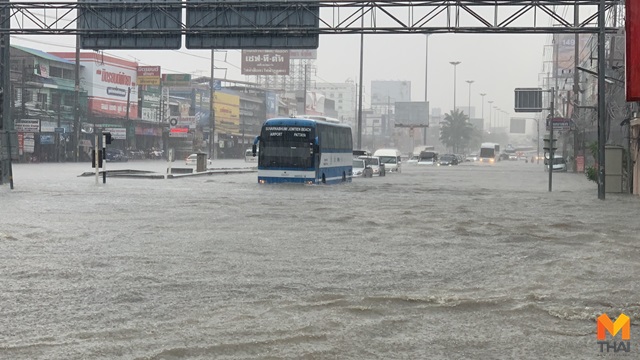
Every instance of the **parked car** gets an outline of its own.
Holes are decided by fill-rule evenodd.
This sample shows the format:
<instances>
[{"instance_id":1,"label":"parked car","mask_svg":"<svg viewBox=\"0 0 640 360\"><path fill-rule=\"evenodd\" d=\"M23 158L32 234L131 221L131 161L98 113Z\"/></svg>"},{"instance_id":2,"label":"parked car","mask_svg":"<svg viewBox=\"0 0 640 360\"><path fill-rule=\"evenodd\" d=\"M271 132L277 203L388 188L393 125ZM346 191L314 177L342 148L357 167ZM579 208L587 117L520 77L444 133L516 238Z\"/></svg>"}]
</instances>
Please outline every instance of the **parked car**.
<instances>
[{"instance_id":1,"label":"parked car","mask_svg":"<svg viewBox=\"0 0 640 360\"><path fill-rule=\"evenodd\" d=\"M437 164L439 166L447 166L458 165L458 159L455 155L449 154L445 154L440 157Z\"/></svg>"},{"instance_id":2,"label":"parked car","mask_svg":"<svg viewBox=\"0 0 640 360\"><path fill-rule=\"evenodd\" d=\"M118 149L114 148L107 148L105 154L105 160L109 162L126 162L128 161L128 157L126 155L123 150Z\"/></svg>"},{"instance_id":3,"label":"parked car","mask_svg":"<svg viewBox=\"0 0 640 360\"><path fill-rule=\"evenodd\" d=\"M419 160L419 157L414 155L415 156L411 156L407 161L408 164L417 164Z\"/></svg>"},{"instance_id":4,"label":"parked car","mask_svg":"<svg viewBox=\"0 0 640 360\"><path fill-rule=\"evenodd\" d=\"M190 154L185 160L185 164L188 165L197 165L197 154ZM212 161L209 157L207 160L207 165L211 165L212 163Z\"/></svg>"},{"instance_id":5,"label":"parked car","mask_svg":"<svg viewBox=\"0 0 640 360\"><path fill-rule=\"evenodd\" d=\"M353 159L352 172L352 176L355 177L372 177L373 175L373 171L370 166L367 166L364 159Z\"/></svg>"},{"instance_id":6,"label":"parked car","mask_svg":"<svg viewBox=\"0 0 640 360\"><path fill-rule=\"evenodd\" d=\"M566 172L567 170L567 165L566 160L561 156L563 155L554 155L554 158L552 168L555 173L555 171L562 172ZM548 171L548 160L549 159L545 158L544 163L545 167L545 171Z\"/></svg>"}]
</instances>

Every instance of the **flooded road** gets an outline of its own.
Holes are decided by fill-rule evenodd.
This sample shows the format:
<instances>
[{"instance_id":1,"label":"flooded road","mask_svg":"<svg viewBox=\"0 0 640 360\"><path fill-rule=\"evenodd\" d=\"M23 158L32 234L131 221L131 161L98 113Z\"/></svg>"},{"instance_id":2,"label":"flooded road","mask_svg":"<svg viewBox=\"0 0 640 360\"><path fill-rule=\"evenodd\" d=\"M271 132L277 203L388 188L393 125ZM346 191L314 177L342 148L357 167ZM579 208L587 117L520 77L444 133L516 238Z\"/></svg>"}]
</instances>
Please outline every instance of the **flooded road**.
<instances>
[{"instance_id":1,"label":"flooded road","mask_svg":"<svg viewBox=\"0 0 640 360\"><path fill-rule=\"evenodd\" d=\"M503 161L492 167L468 163L450 167L405 165L401 173L333 186L257 185L257 173L203 176L164 180L108 178L106 184L95 185L93 178L76 176L91 169L85 164L15 164L15 189L0 188L0 358L17 359L561 359L595 358L598 354L595 319L604 312L615 318L622 312L632 319L633 356L639 356L640 284L640 199L607 193L607 201L598 200L596 184L579 174L554 173L554 192L547 192L547 175L541 165ZM108 168L165 171L166 162L108 163ZM213 167L245 167L241 161L218 161Z\"/></svg>"}]
</instances>

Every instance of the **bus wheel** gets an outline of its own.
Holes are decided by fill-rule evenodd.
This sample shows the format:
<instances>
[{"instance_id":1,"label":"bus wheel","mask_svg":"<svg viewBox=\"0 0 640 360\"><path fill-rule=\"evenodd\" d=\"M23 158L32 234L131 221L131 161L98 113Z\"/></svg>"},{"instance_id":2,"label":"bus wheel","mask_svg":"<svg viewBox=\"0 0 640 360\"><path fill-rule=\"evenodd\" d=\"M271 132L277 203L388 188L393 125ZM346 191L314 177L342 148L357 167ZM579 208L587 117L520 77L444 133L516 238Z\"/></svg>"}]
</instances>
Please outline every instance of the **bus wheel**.
<instances>
[{"instance_id":1,"label":"bus wheel","mask_svg":"<svg viewBox=\"0 0 640 360\"><path fill-rule=\"evenodd\" d=\"M346 175L343 171L342 180L342 182L346 182Z\"/></svg>"},{"instance_id":2,"label":"bus wheel","mask_svg":"<svg viewBox=\"0 0 640 360\"><path fill-rule=\"evenodd\" d=\"M325 175L324 173L322 176L321 182L324 184L326 184L326 180Z\"/></svg>"}]
</instances>

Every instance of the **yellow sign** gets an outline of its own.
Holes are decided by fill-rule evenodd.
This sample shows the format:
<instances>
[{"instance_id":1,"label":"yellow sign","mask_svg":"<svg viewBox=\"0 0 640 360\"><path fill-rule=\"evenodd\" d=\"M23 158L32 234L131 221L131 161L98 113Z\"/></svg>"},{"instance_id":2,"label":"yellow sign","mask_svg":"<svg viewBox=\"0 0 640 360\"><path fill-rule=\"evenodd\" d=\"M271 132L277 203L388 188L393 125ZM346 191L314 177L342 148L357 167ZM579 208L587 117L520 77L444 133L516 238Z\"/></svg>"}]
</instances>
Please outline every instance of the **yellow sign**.
<instances>
[{"instance_id":1,"label":"yellow sign","mask_svg":"<svg viewBox=\"0 0 640 360\"><path fill-rule=\"evenodd\" d=\"M240 98L239 96L218 92L214 92L214 101L213 108L215 112L216 132L219 133L223 133L238 134L240 129L240 113L239 109L240 105Z\"/></svg>"}]
</instances>

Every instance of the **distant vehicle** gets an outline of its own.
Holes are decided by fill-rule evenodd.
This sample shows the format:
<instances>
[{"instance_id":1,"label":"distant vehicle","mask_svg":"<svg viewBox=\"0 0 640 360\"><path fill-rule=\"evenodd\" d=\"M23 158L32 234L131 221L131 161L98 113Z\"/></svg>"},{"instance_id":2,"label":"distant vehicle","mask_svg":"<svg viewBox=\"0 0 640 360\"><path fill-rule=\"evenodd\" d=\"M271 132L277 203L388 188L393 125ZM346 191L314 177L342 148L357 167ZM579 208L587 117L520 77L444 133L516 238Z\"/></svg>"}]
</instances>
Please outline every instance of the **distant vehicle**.
<instances>
[{"instance_id":1,"label":"distant vehicle","mask_svg":"<svg viewBox=\"0 0 640 360\"><path fill-rule=\"evenodd\" d=\"M114 148L106 148L105 156L105 160L108 162L126 162L128 161L128 157L126 155L122 150Z\"/></svg>"},{"instance_id":2,"label":"distant vehicle","mask_svg":"<svg viewBox=\"0 0 640 360\"><path fill-rule=\"evenodd\" d=\"M478 153L472 153L468 155L467 155L465 159L466 162L473 162L478 161L479 158Z\"/></svg>"},{"instance_id":3,"label":"distant vehicle","mask_svg":"<svg viewBox=\"0 0 640 360\"><path fill-rule=\"evenodd\" d=\"M555 171L562 172L566 172L567 170L567 165L566 161L562 155L554 155L554 158L552 166L552 170ZM545 171L548 171L548 160L549 159L545 158L544 163L545 167ZM548 153L547 156L548 158Z\"/></svg>"},{"instance_id":4,"label":"distant vehicle","mask_svg":"<svg viewBox=\"0 0 640 360\"><path fill-rule=\"evenodd\" d=\"M396 172L401 173L401 163L402 165L401 155L400 151L396 149L377 149L373 155L374 156L380 158L380 162L385 165L385 171L392 172Z\"/></svg>"},{"instance_id":5,"label":"distant vehicle","mask_svg":"<svg viewBox=\"0 0 640 360\"><path fill-rule=\"evenodd\" d=\"M447 166L458 165L459 162L457 157L455 155L451 154L445 154L440 157L437 164L439 166Z\"/></svg>"},{"instance_id":6,"label":"distant vehicle","mask_svg":"<svg viewBox=\"0 0 640 360\"><path fill-rule=\"evenodd\" d=\"M273 118L265 121L262 126L260 135L255 138L252 150L258 154L258 183L270 183L330 184L351 181L352 173L353 150L351 128L347 125L317 120L302 118Z\"/></svg>"},{"instance_id":7,"label":"distant vehicle","mask_svg":"<svg viewBox=\"0 0 640 360\"><path fill-rule=\"evenodd\" d=\"M365 177L365 178L374 176L373 175L373 169L371 169L371 167L366 165L366 163L364 159L353 159L353 164L352 169L353 177Z\"/></svg>"},{"instance_id":8,"label":"distant vehicle","mask_svg":"<svg viewBox=\"0 0 640 360\"><path fill-rule=\"evenodd\" d=\"M411 156L407 161L408 164L417 164L419 160L419 156L417 155L413 155L415 156Z\"/></svg>"},{"instance_id":9,"label":"distant vehicle","mask_svg":"<svg viewBox=\"0 0 640 360\"><path fill-rule=\"evenodd\" d=\"M254 157L252 149L246 149L245 154L245 162L257 162L258 158L258 152Z\"/></svg>"},{"instance_id":10,"label":"distant vehicle","mask_svg":"<svg viewBox=\"0 0 640 360\"><path fill-rule=\"evenodd\" d=\"M371 154L369 151L365 150L353 150L352 153L354 158L357 158L361 156L371 156Z\"/></svg>"},{"instance_id":11,"label":"distant vehicle","mask_svg":"<svg viewBox=\"0 0 640 360\"><path fill-rule=\"evenodd\" d=\"M500 152L500 148L499 144L495 143L482 143L479 156L479 161L485 163L489 163L493 164L499 160Z\"/></svg>"},{"instance_id":12,"label":"distant vehicle","mask_svg":"<svg viewBox=\"0 0 640 360\"><path fill-rule=\"evenodd\" d=\"M414 156L419 156L420 153L424 151L434 151L435 153L435 146L423 145L419 146L415 146L411 155Z\"/></svg>"},{"instance_id":13,"label":"distant vehicle","mask_svg":"<svg viewBox=\"0 0 640 360\"><path fill-rule=\"evenodd\" d=\"M438 153L434 151L422 151L419 156L418 165L436 165L438 160Z\"/></svg>"},{"instance_id":14,"label":"distant vehicle","mask_svg":"<svg viewBox=\"0 0 640 360\"><path fill-rule=\"evenodd\" d=\"M197 165L197 154L190 154L185 160L185 164L188 165ZM207 160L207 165L212 165L212 161L209 157Z\"/></svg>"},{"instance_id":15,"label":"distant vehicle","mask_svg":"<svg viewBox=\"0 0 640 360\"><path fill-rule=\"evenodd\" d=\"M358 158L361 159L365 161L365 165L369 167L373 170L373 174L375 175L384 176L386 175L386 169L384 164L379 161L381 160L377 157L366 156L362 156Z\"/></svg>"}]
</instances>

